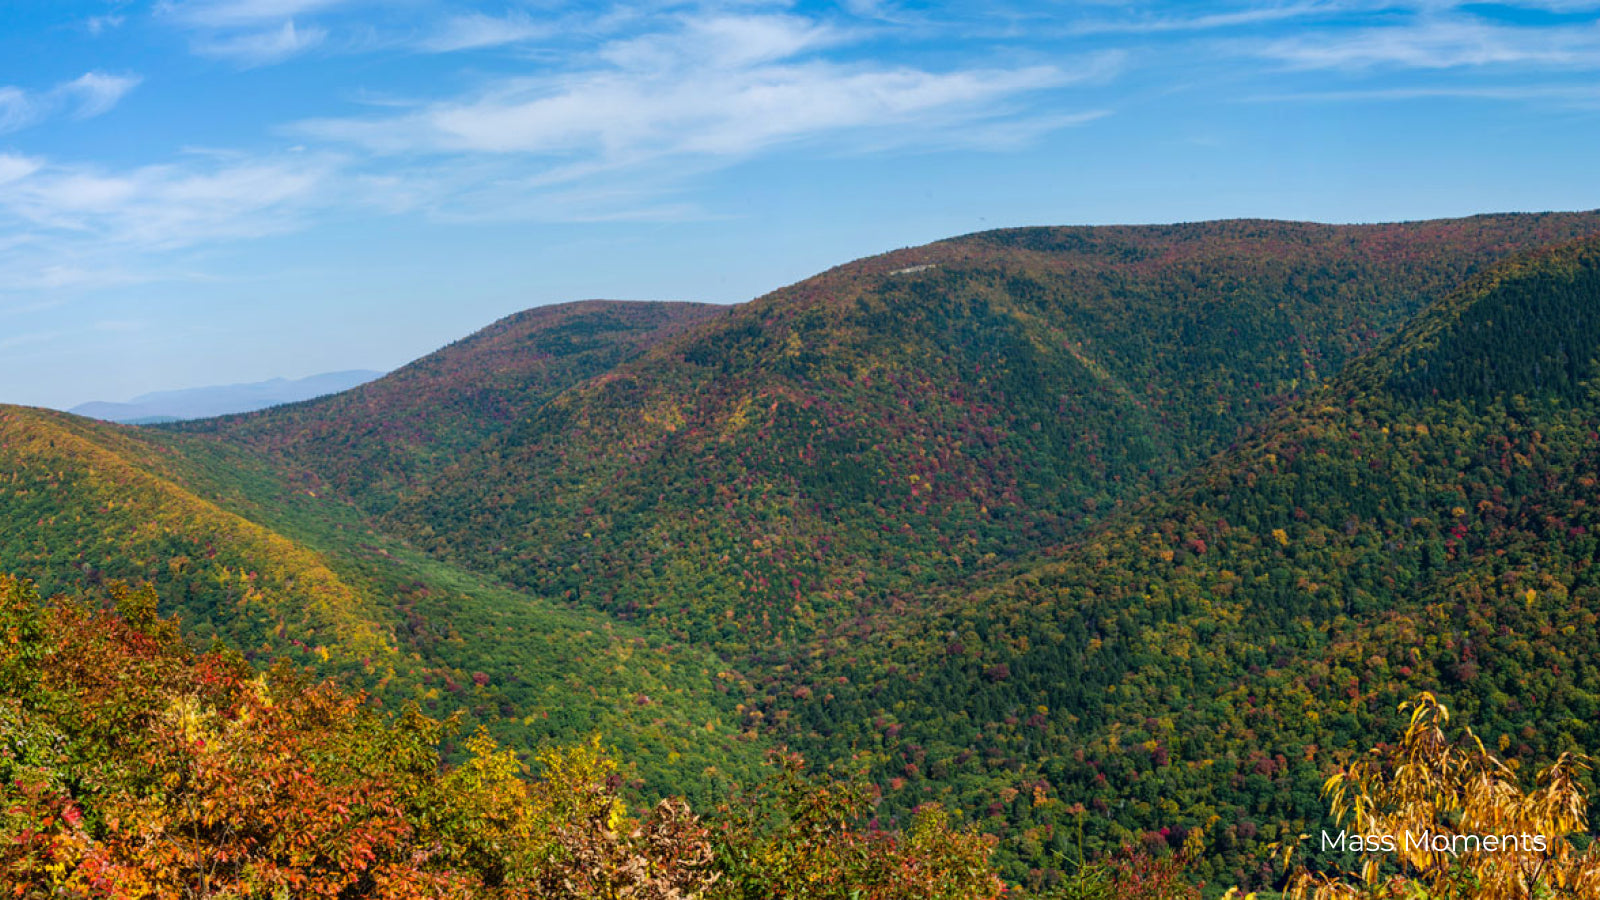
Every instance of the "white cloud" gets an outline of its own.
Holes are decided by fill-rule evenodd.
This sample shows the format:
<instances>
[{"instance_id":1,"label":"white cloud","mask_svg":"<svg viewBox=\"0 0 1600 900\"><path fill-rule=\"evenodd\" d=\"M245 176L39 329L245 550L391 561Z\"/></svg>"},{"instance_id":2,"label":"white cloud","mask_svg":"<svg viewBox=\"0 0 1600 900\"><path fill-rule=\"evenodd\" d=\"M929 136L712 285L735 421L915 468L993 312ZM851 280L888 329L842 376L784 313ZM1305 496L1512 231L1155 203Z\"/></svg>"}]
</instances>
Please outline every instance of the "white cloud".
<instances>
[{"instance_id":1,"label":"white cloud","mask_svg":"<svg viewBox=\"0 0 1600 900\"><path fill-rule=\"evenodd\" d=\"M100 115L110 110L129 92L141 83L141 78L134 76L118 76L95 72L89 72L72 81L60 86L57 90L77 101L77 107L72 114L78 118L88 118Z\"/></svg>"},{"instance_id":2,"label":"white cloud","mask_svg":"<svg viewBox=\"0 0 1600 900\"><path fill-rule=\"evenodd\" d=\"M1527 85L1511 87L1482 86L1386 88L1333 91L1308 91L1265 94L1244 98L1244 102L1320 102L1407 101L1442 99L1503 101L1508 102L1547 102L1556 105L1580 108L1594 108L1600 105L1600 85Z\"/></svg>"},{"instance_id":3,"label":"white cloud","mask_svg":"<svg viewBox=\"0 0 1600 900\"><path fill-rule=\"evenodd\" d=\"M36 105L22 89L11 86L0 86L0 133L15 131L33 124L36 119Z\"/></svg>"},{"instance_id":4,"label":"white cloud","mask_svg":"<svg viewBox=\"0 0 1600 900\"><path fill-rule=\"evenodd\" d=\"M897 134L905 142L917 140L920 127L962 121L975 127L1016 113L1007 103L1024 94L1104 75L1116 66L1116 56L1093 57L1069 71L1054 65L973 68L937 72L906 66L837 63L808 57L815 51L850 39L841 31L789 15L689 18L672 30L601 45L590 64L572 71L495 81L471 96L429 104L400 115L302 122L297 131L393 154L428 153L532 154L566 162L579 172L678 155L723 157L745 155L776 144L856 131Z\"/></svg>"},{"instance_id":5,"label":"white cloud","mask_svg":"<svg viewBox=\"0 0 1600 900\"><path fill-rule=\"evenodd\" d=\"M599 57L623 70L648 72L692 66L711 68L739 67L785 59L845 41L849 36L833 27L796 16L780 15L739 16L721 15L684 20L678 29L610 43L600 48Z\"/></svg>"},{"instance_id":6,"label":"white cloud","mask_svg":"<svg viewBox=\"0 0 1600 900\"><path fill-rule=\"evenodd\" d=\"M97 331L116 333L127 333L141 331L147 326L144 322L135 320L101 320L95 322L92 327Z\"/></svg>"},{"instance_id":7,"label":"white cloud","mask_svg":"<svg viewBox=\"0 0 1600 900\"><path fill-rule=\"evenodd\" d=\"M351 0L164 0L156 10L174 24L191 33L191 51L201 56L232 61L246 67L264 66L281 62L323 44L329 36L328 30L320 25L304 23L307 17L334 11L339 7L354 5Z\"/></svg>"},{"instance_id":8,"label":"white cloud","mask_svg":"<svg viewBox=\"0 0 1600 900\"><path fill-rule=\"evenodd\" d=\"M438 19L422 41L415 32L381 38L394 50L443 52L558 39L564 54L543 53L518 77L484 76L475 90L430 101L403 101L360 117L324 119L291 126L297 137L339 142L351 150L260 153L188 153L167 164L114 168L0 154L0 233L19 237L0 246L0 283L6 291L71 292L172 277L191 266L192 248L289 232L312 225L330 212L422 216L438 221L679 221L712 217L686 190L703 174L773 147L803 145L827 154L921 147L1009 147L1107 114L1029 97L1116 73L1118 54L931 66L885 62L876 52L852 53L881 34L789 14L750 12L689 15L629 6L596 18L550 22L519 12ZM160 7L199 53L255 66L285 59L328 40L320 22L343 0L208 0ZM139 83L135 77L90 73L42 93L0 88L0 129L36 122L40 99L49 94L57 114L87 117L107 111ZM161 259L186 261L176 268L151 265Z\"/></svg>"},{"instance_id":9,"label":"white cloud","mask_svg":"<svg viewBox=\"0 0 1600 900\"><path fill-rule=\"evenodd\" d=\"M62 332L52 330L9 335L0 339L0 349L11 350L31 345L49 343L62 336Z\"/></svg>"},{"instance_id":10,"label":"white cloud","mask_svg":"<svg viewBox=\"0 0 1600 900\"><path fill-rule=\"evenodd\" d=\"M279 62L322 43L328 33L323 29L314 27L298 28L293 21L285 21L281 27L249 31L199 39L193 45L193 50L199 55L232 60L247 66L258 66Z\"/></svg>"},{"instance_id":11,"label":"white cloud","mask_svg":"<svg viewBox=\"0 0 1600 900\"><path fill-rule=\"evenodd\" d=\"M511 13L500 18L473 12L473 14L450 17L431 35L420 42L420 48L432 52L450 52L491 47L523 42L550 34L551 29L524 13Z\"/></svg>"},{"instance_id":12,"label":"white cloud","mask_svg":"<svg viewBox=\"0 0 1600 900\"><path fill-rule=\"evenodd\" d=\"M124 16L113 14L92 16L85 20L85 26L91 35L97 36L107 31L117 29L126 21Z\"/></svg>"},{"instance_id":13,"label":"white cloud","mask_svg":"<svg viewBox=\"0 0 1600 900\"><path fill-rule=\"evenodd\" d=\"M1600 9L1600 0L1507 0L1507 5L1519 7L1538 9L1560 13L1571 13L1582 12Z\"/></svg>"},{"instance_id":14,"label":"white cloud","mask_svg":"<svg viewBox=\"0 0 1600 900\"><path fill-rule=\"evenodd\" d=\"M12 86L0 86L0 133L17 131L34 125L64 111L76 118L85 119L100 115L108 111L142 81L136 76L119 76L96 72L88 72L76 79L59 84L46 91L35 92Z\"/></svg>"},{"instance_id":15,"label":"white cloud","mask_svg":"<svg viewBox=\"0 0 1600 900\"><path fill-rule=\"evenodd\" d=\"M321 202L337 164L328 158L293 158L241 161L197 167L149 166L116 173L0 156L0 224L55 233L58 237L156 250L176 248L219 239L251 237L283 231L298 224L300 213Z\"/></svg>"},{"instance_id":16,"label":"white cloud","mask_svg":"<svg viewBox=\"0 0 1600 900\"><path fill-rule=\"evenodd\" d=\"M217 29L261 26L349 4L352 0L186 0L174 0L159 5L160 11L190 25Z\"/></svg>"},{"instance_id":17,"label":"white cloud","mask_svg":"<svg viewBox=\"0 0 1600 900\"><path fill-rule=\"evenodd\" d=\"M115 268L98 268L72 264L57 263L45 265L31 272L9 273L5 280L4 291L51 292L65 290L92 289L132 285L154 280L151 276L134 274Z\"/></svg>"},{"instance_id":18,"label":"white cloud","mask_svg":"<svg viewBox=\"0 0 1600 900\"><path fill-rule=\"evenodd\" d=\"M1594 24L1535 27L1509 26L1461 16L1431 17L1401 25L1362 28L1269 41L1253 50L1254 54L1302 69L1359 69L1379 66L1426 69L1442 69L1498 65L1522 65L1543 67L1600 68L1600 27Z\"/></svg>"},{"instance_id":19,"label":"white cloud","mask_svg":"<svg viewBox=\"0 0 1600 900\"><path fill-rule=\"evenodd\" d=\"M1078 23L1067 29L1070 33L1083 35L1102 34L1148 34L1168 32L1190 32L1259 25L1341 11L1349 4L1326 2L1300 2L1283 5L1273 5L1187 17L1162 16L1122 19L1092 20Z\"/></svg>"},{"instance_id":20,"label":"white cloud","mask_svg":"<svg viewBox=\"0 0 1600 900\"><path fill-rule=\"evenodd\" d=\"M0 154L0 188L11 182L28 177L40 169L43 164L36 160L14 155Z\"/></svg>"},{"instance_id":21,"label":"white cloud","mask_svg":"<svg viewBox=\"0 0 1600 900\"><path fill-rule=\"evenodd\" d=\"M0 235L9 236L0 240L0 315L18 314L64 303L71 295L156 282L193 281L208 277L189 261L196 248L290 232L306 226L317 212L349 199L338 191L338 159L294 155L274 158L187 161L182 164L111 170L0 155ZM19 303L5 301L7 296L25 298Z\"/></svg>"}]
</instances>

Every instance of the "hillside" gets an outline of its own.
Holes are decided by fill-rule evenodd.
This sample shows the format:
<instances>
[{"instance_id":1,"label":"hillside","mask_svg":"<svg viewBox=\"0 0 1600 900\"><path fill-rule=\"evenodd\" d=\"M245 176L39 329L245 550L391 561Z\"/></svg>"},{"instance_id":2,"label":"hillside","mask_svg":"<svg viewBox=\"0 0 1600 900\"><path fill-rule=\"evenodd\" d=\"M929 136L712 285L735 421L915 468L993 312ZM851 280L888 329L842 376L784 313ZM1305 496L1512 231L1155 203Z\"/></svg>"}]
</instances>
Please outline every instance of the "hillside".
<instances>
[{"instance_id":1,"label":"hillside","mask_svg":"<svg viewBox=\"0 0 1600 900\"><path fill-rule=\"evenodd\" d=\"M114 613L72 597L41 608L28 583L0 578L0 735L0 882L13 897L343 897L591 900L595 898L767 900L798 884L823 886L830 896L869 896L886 900L980 900L1005 892L987 864L993 842L930 807L904 835L863 827L861 793L852 786L809 775L790 757L757 788L696 811L679 798L630 810L621 786L622 766L595 741L545 748L528 767L482 732L470 736L466 761L451 767L436 747L459 726L415 713L386 719L358 697L280 666L260 674L230 652L193 653L172 622L155 615L153 592L113 589Z\"/></svg>"},{"instance_id":2,"label":"hillside","mask_svg":"<svg viewBox=\"0 0 1600 900\"><path fill-rule=\"evenodd\" d=\"M156 579L168 586L174 609L245 650L278 653L334 647L350 660L376 664L393 651L393 637L376 624L376 612L316 554L258 524L218 508L177 483L130 461L129 455L143 448L117 429L58 413L19 407L0 407L0 555L9 570L34 575L47 593L82 584L97 587L115 578Z\"/></svg>"},{"instance_id":3,"label":"hillside","mask_svg":"<svg viewBox=\"0 0 1600 900\"><path fill-rule=\"evenodd\" d=\"M1163 495L1138 505L1022 573L955 596L935 597L838 630L812 651L819 663L772 684L761 716L803 748L850 746L869 752L891 788L885 813L938 797L983 810L1016 853L1008 877L1046 879L1052 853L1069 850L1081 824L1096 849L1126 841L1177 845L1194 829L1206 830L1209 881L1272 883L1262 852L1267 842L1324 825L1318 791L1328 772L1396 727L1396 704L1423 689L1448 697L1493 748L1527 765L1600 748L1600 587L1593 564L1600 547L1600 389L1600 241L1593 240L1502 264L1427 311L1398 335Z\"/></svg>"},{"instance_id":4,"label":"hillside","mask_svg":"<svg viewBox=\"0 0 1600 900\"><path fill-rule=\"evenodd\" d=\"M380 525L438 557L549 596L569 598L740 658L753 648L780 653L847 619L893 606L902 595L963 579L1059 542L1191 468L1466 279L1471 272L1506 255L1600 228L1596 215L1490 217L1388 226L1326 226L1250 221L1157 227L1029 229L979 234L850 264L752 302L568 390L492 437L402 499Z\"/></svg>"},{"instance_id":5,"label":"hillside","mask_svg":"<svg viewBox=\"0 0 1600 900\"><path fill-rule=\"evenodd\" d=\"M103 597L116 581L146 581L158 587L163 614L177 614L191 641L203 647L216 637L263 665L280 656L372 691L396 710L408 701L441 718L463 709L467 725L488 724L501 739L526 752L552 740L577 741L596 731L643 766L633 773L646 796L678 791L701 797L727 777L750 774L758 764L763 744L741 736L722 665L707 655L589 613L567 610L438 564L372 532L354 508L287 486L274 469L256 458L195 439L98 423L44 410L0 406L0 558L7 573L34 579L46 594L80 591Z\"/></svg>"},{"instance_id":6,"label":"hillside","mask_svg":"<svg viewBox=\"0 0 1600 900\"><path fill-rule=\"evenodd\" d=\"M694 324L718 316L725 308L701 304L588 301L539 307L512 315L372 382L332 396L258 412L176 426L182 433L220 436L271 459L315 489L332 490L368 509L388 509L402 493L432 477L459 456L569 387L600 374Z\"/></svg>"}]
</instances>

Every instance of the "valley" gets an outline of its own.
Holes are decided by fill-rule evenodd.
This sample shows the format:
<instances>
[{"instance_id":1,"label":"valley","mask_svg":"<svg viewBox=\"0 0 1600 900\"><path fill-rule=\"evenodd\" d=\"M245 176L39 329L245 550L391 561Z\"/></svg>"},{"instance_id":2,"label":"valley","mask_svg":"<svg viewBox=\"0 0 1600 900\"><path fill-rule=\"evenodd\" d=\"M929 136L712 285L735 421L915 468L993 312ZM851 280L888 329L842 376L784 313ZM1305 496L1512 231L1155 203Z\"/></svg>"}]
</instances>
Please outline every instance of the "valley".
<instances>
[{"instance_id":1,"label":"valley","mask_svg":"<svg viewBox=\"0 0 1600 900\"><path fill-rule=\"evenodd\" d=\"M0 570L56 592L109 600L119 581L150 583L192 647L227 646L258 667L280 658L370 696L382 714L461 715L522 756L596 736L623 761L622 790L637 803L683 794L699 809L758 779L769 750L799 750L816 769L865 779L877 826L903 829L934 800L998 840L995 869L1007 882L1038 893L1059 886L1070 860L1136 846L1164 855L1204 836L1191 874L1211 886L1271 887L1270 844L1328 822L1319 790L1330 772L1406 724L1397 705L1424 690L1446 699L1499 754L1529 767L1600 746L1600 597L1594 577L1600 459L1600 213L1505 215L1363 227L1241 220L1162 226L1015 229L971 235L856 261L738 306L590 301L530 309L376 380L328 397L223 418L132 428L24 407L0 407ZM441 756L460 762L471 751L447 736Z\"/></svg>"}]
</instances>

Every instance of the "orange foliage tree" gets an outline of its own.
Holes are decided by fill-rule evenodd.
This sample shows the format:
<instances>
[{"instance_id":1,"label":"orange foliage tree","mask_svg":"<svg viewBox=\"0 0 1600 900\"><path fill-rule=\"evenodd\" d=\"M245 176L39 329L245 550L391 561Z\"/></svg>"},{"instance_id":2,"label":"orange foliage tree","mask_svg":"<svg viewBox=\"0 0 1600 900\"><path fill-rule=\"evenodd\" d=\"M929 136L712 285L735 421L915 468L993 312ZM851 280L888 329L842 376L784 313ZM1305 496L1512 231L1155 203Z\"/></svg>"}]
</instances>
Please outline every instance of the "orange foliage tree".
<instances>
[{"instance_id":1,"label":"orange foliage tree","mask_svg":"<svg viewBox=\"0 0 1600 900\"><path fill-rule=\"evenodd\" d=\"M596 740L538 754L533 778L518 756L480 730L465 743L470 756L458 766L444 766L436 748L455 723L428 718L412 707L396 718L328 683L312 683L288 665L258 674L229 650L192 654L172 621L157 617L154 591L112 586L115 612L61 599L45 608L27 583L0 576L0 898L91 897L130 900L209 897L560 898L687 900L694 898L980 898L996 896L1001 886L987 864L991 843L930 807L904 835L858 829L862 791L801 778L798 760L785 763L772 788L741 796L720 811L720 822L703 822L682 800L666 799L634 816L618 794L623 778Z\"/></svg>"}]
</instances>

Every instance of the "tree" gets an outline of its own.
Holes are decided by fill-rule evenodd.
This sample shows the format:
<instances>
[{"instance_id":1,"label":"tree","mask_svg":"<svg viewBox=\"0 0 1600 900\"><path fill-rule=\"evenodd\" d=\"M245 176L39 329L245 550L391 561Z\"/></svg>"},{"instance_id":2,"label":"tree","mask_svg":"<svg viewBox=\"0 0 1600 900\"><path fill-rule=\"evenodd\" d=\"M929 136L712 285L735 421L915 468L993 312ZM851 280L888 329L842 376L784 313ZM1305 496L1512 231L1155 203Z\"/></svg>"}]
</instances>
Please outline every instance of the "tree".
<instances>
[{"instance_id":1,"label":"tree","mask_svg":"<svg viewBox=\"0 0 1600 900\"><path fill-rule=\"evenodd\" d=\"M1366 853L1358 871L1315 872L1303 868L1291 878L1287 896L1293 900L1375 900L1424 897L1436 900L1528 900L1532 898L1600 898L1600 855L1592 845L1580 851L1571 838L1587 831L1587 795L1578 778L1590 767L1589 759L1567 753L1537 774L1533 788L1525 791L1514 768L1492 755L1467 727L1454 739L1445 734L1450 713L1432 694L1424 693L1410 707L1411 721L1398 745L1378 748L1327 780L1324 790L1335 819L1348 833L1379 838L1381 851Z\"/></svg>"}]
</instances>

